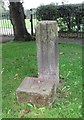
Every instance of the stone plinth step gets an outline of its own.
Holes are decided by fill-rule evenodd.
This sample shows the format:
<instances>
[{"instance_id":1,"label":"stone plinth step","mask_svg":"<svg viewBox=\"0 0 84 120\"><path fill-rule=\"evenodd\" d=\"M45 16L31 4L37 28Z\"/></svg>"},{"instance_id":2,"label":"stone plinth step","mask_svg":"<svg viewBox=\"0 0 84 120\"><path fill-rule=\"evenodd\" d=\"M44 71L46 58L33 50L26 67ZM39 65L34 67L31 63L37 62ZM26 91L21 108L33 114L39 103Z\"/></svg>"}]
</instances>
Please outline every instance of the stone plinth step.
<instances>
[{"instance_id":1,"label":"stone plinth step","mask_svg":"<svg viewBox=\"0 0 84 120\"><path fill-rule=\"evenodd\" d=\"M30 103L34 105L34 104L39 107L42 106L51 106L54 100L55 100L56 90L56 82L55 80L51 80L45 79L45 80L40 78L26 77L21 84L17 89L16 91L17 97L19 103Z\"/></svg>"}]
</instances>

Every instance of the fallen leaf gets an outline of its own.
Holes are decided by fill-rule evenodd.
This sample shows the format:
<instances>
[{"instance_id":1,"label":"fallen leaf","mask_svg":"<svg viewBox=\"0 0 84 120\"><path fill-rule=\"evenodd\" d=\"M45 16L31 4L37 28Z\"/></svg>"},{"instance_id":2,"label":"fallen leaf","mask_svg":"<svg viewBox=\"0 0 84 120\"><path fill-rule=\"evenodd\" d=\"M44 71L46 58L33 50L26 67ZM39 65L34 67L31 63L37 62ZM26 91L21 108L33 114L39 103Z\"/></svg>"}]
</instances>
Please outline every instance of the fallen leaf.
<instances>
[{"instance_id":1,"label":"fallen leaf","mask_svg":"<svg viewBox=\"0 0 84 120\"><path fill-rule=\"evenodd\" d=\"M24 110L20 110L22 111L20 112L27 113L31 112L31 110L27 110L23 109Z\"/></svg>"},{"instance_id":2,"label":"fallen leaf","mask_svg":"<svg viewBox=\"0 0 84 120\"><path fill-rule=\"evenodd\" d=\"M60 55L65 54L62 52L60 52Z\"/></svg>"},{"instance_id":3,"label":"fallen leaf","mask_svg":"<svg viewBox=\"0 0 84 120\"><path fill-rule=\"evenodd\" d=\"M19 118L24 118L24 115L20 115Z\"/></svg>"},{"instance_id":4,"label":"fallen leaf","mask_svg":"<svg viewBox=\"0 0 84 120\"><path fill-rule=\"evenodd\" d=\"M19 74L15 74L15 77L19 76L17 75Z\"/></svg>"}]
</instances>

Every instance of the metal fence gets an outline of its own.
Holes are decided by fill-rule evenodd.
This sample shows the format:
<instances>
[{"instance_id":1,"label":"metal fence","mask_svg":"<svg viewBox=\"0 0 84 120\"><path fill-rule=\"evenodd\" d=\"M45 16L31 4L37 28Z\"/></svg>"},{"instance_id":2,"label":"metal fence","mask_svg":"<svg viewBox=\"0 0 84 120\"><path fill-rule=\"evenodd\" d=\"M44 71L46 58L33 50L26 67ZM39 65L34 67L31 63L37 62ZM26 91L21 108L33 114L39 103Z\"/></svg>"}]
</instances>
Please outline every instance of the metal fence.
<instances>
[{"instance_id":1,"label":"metal fence","mask_svg":"<svg viewBox=\"0 0 84 120\"><path fill-rule=\"evenodd\" d=\"M1 35L13 36L14 35L13 28L13 27L10 20L9 13L8 12L4 14L3 12L2 15L0 18L0 35L3 36ZM30 16L28 13L28 17L26 14L26 18L25 21L26 27L29 33L31 34L35 33L35 27L38 21L37 22L36 16L36 12L30 12ZM59 34L58 35L59 37L70 38L84 38L84 32L58 32ZM29 10L32 11L32 9Z\"/></svg>"},{"instance_id":2,"label":"metal fence","mask_svg":"<svg viewBox=\"0 0 84 120\"><path fill-rule=\"evenodd\" d=\"M13 35L13 28L9 18L9 15L4 13L2 13L2 16L0 18L0 35Z\"/></svg>"},{"instance_id":3,"label":"metal fence","mask_svg":"<svg viewBox=\"0 0 84 120\"><path fill-rule=\"evenodd\" d=\"M72 32L62 31L64 32L59 32L58 36L64 38L82 38L80 39L84 38L84 32Z\"/></svg>"},{"instance_id":4,"label":"metal fence","mask_svg":"<svg viewBox=\"0 0 84 120\"><path fill-rule=\"evenodd\" d=\"M11 36L9 35L13 36L14 35L13 28L13 27L10 20L9 14L6 14L2 13L2 16L0 18L0 35L6 35ZM32 15L33 30L34 33L35 31L35 27L37 23L36 14L34 11L33 14L30 15L30 19L28 16L25 20L26 27L29 33L31 34L31 28L32 30L31 25L31 19L30 21Z\"/></svg>"}]
</instances>

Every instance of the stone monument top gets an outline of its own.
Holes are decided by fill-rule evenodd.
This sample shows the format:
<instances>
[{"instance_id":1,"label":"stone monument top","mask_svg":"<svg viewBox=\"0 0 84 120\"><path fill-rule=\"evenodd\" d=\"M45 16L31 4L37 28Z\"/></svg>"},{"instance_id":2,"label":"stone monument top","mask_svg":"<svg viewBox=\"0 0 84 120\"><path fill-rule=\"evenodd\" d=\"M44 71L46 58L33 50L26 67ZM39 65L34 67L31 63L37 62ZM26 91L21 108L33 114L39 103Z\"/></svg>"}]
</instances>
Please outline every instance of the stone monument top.
<instances>
[{"instance_id":1,"label":"stone monument top","mask_svg":"<svg viewBox=\"0 0 84 120\"><path fill-rule=\"evenodd\" d=\"M28 103L35 104L37 106L48 106L52 105L53 101L55 100L56 90L57 85L59 82L59 73L58 50L58 36L57 25L56 21L41 21L36 27L36 35L37 53L38 71L38 78L26 77L16 91L17 96L19 104L20 103Z\"/></svg>"}]
</instances>

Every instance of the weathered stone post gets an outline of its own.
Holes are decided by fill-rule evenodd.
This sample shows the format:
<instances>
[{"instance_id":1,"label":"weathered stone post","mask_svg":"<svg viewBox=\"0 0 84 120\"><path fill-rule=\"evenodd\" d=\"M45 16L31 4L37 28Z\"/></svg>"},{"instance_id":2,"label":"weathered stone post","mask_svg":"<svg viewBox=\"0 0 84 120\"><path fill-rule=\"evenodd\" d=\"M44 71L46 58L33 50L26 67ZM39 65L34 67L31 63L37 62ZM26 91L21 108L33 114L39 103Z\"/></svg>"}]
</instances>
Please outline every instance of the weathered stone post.
<instances>
[{"instance_id":1,"label":"weathered stone post","mask_svg":"<svg viewBox=\"0 0 84 120\"><path fill-rule=\"evenodd\" d=\"M58 34L56 21L44 21L40 22L37 26L36 31L36 38L37 42L36 40L37 46L37 52L38 68L38 77L41 78L54 79L57 83L58 81L58 76L59 78L58 71L58 37L57 39Z\"/></svg>"},{"instance_id":2,"label":"weathered stone post","mask_svg":"<svg viewBox=\"0 0 84 120\"><path fill-rule=\"evenodd\" d=\"M38 70L38 78L36 78L26 77L19 87L16 92L19 103L31 103L36 105L37 106L48 106L52 105L52 104L55 99L56 91L56 87L59 81L59 72L58 55L58 37L57 39L58 34L57 29L57 25L56 21L40 21L36 28L36 34L37 52Z\"/></svg>"}]
</instances>

